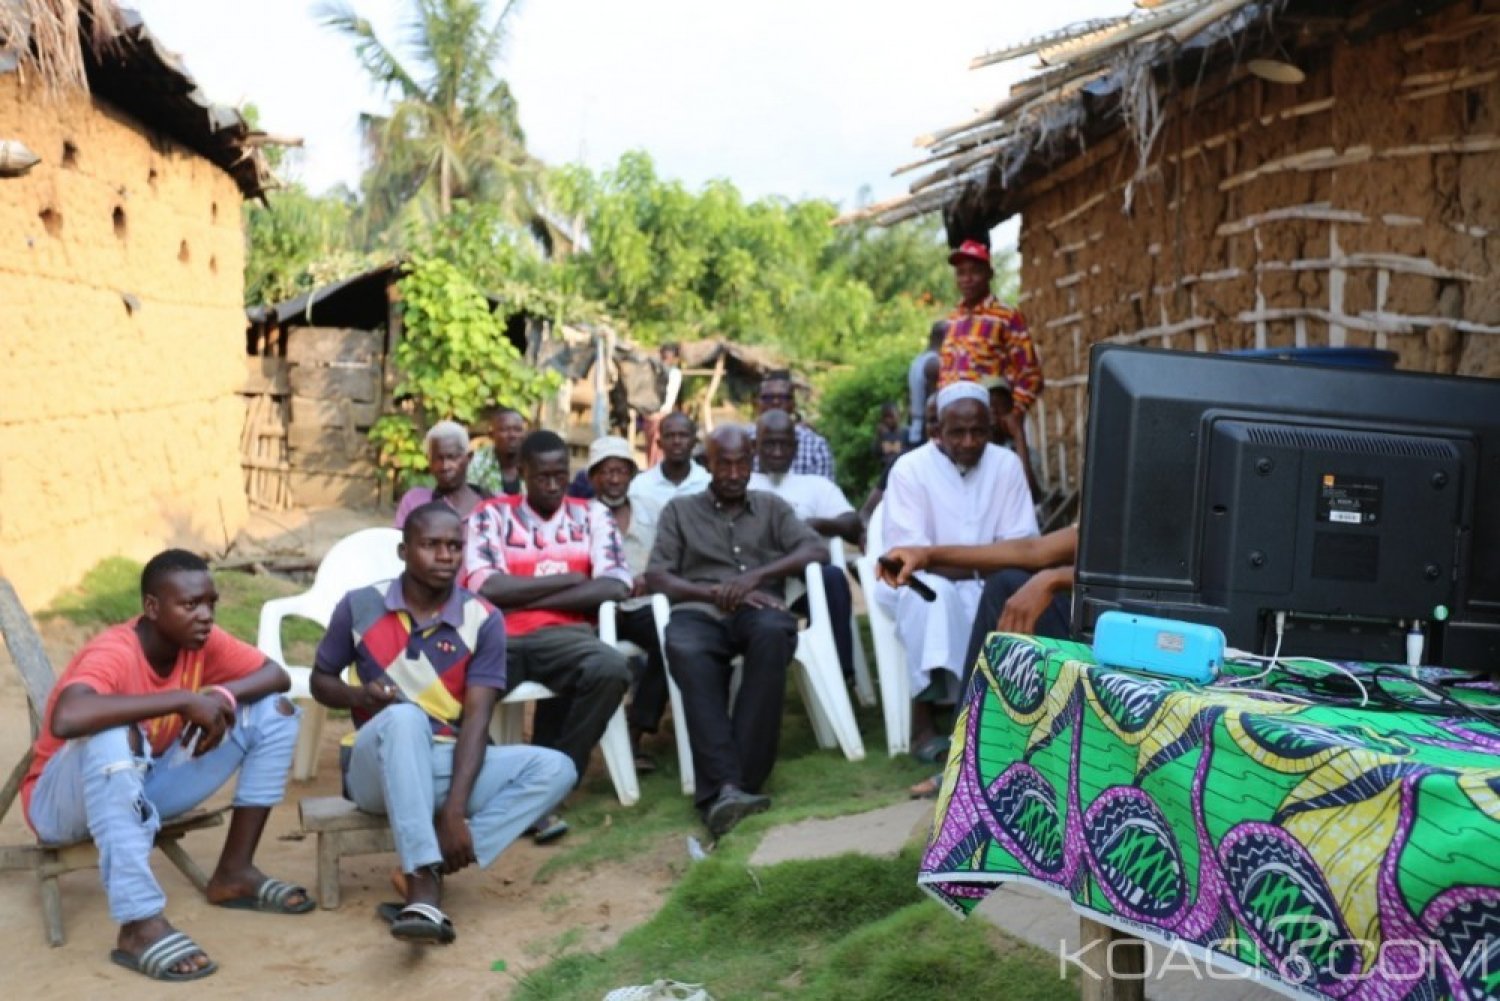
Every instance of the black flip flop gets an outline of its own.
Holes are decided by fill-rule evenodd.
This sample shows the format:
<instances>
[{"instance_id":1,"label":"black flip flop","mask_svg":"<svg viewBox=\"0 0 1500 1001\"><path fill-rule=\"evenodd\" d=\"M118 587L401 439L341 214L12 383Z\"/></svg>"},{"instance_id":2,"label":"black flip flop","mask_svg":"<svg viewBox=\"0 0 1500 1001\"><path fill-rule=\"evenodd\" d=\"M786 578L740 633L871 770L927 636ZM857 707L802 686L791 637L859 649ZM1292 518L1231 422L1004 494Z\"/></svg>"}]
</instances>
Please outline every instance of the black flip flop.
<instances>
[{"instance_id":1,"label":"black flip flop","mask_svg":"<svg viewBox=\"0 0 1500 1001\"><path fill-rule=\"evenodd\" d=\"M951 737L944 735L939 735L927 739L911 751L912 757L921 762L931 764L941 764L946 761L951 745Z\"/></svg>"},{"instance_id":2,"label":"black flip flop","mask_svg":"<svg viewBox=\"0 0 1500 1001\"><path fill-rule=\"evenodd\" d=\"M201 979L218 971L218 964L210 959L206 965L188 973L176 972L173 967L184 960L200 955L207 958L207 954L191 937L180 931L172 931L148 946L137 956L120 949L111 950L110 958L114 963L154 980L170 982L182 982Z\"/></svg>"},{"instance_id":3,"label":"black flip flop","mask_svg":"<svg viewBox=\"0 0 1500 1001\"><path fill-rule=\"evenodd\" d=\"M536 845L544 845L557 841L569 832L571 826L558 814L553 814L539 819L528 831Z\"/></svg>"},{"instance_id":4,"label":"black flip flop","mask_svg":"<svg viewBox=\"0 0 1500 1001\"><path fill-rule=\"evenodd\" d=\"M218 902L214 905L230 909L250 910L268 913L294 915L307 913L315 909L316 903L304 887L273 878L266 878L259 887L256 894ZM293 896L301 896L301 901L294 903L289 902Z\"/></svg>"},{"instance_id":5,"label":"black flip flop","mask_svg":"<svg viewBox=\"0 0 1500 1001\"><path fill-rule=\"evenodd\" d=\"M456 938L456 931L451 921L441 909L433 905L424 903L410 903L404 905L396 915L390 926L392 936L400 940L418 944L451 944Z\"/></svg>"}]
</instances>

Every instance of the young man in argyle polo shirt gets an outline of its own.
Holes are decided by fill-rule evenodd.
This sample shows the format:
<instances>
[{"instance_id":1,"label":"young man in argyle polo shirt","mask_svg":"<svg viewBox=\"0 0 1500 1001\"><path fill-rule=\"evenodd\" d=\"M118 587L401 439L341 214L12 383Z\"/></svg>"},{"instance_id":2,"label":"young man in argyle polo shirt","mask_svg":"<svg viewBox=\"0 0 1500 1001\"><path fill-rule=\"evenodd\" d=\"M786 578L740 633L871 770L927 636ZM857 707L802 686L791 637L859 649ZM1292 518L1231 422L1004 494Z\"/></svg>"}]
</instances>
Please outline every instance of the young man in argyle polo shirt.
<instances>
[{"instance_id":1,"label":"young man in argyle polo shirt","mask_svg":"<svg viewBox=\"0 0 1500 1001\"><path fill-rule=\"evenodd\" d=\"M631 677L625 655L598 639L592 623L603 601L627 598L633 582L616 525L606 509L564 495L570 478L566 444L553 431L533 431L521 445L521 469L526 496L494 498L479 505L469 517L463 585L502 608L513 680L539 682L557 695L538 703L533 722L533 743L567 753L582 777L594 748L621 703ZM558 818L551 818L535 835L542 842L560 828Z\"/></svg>"},{"instance_id":2,"label":"young man in argyle polo shirt","mask_svg":"<svg viewBox=\"0 0 1500 1001\"><path fill-rule=\"evenodd\" d=\"M410 941L448 944L457 936L441 908L441 877L475 863L487 868L506 846L563 798L576 780L572 761L555 751L527 746L488 746L488 727L494 706L508 686L504 624L492 605L454 585L462 565L465 526L442 501L416 507L406 520L399 552L406 568L398 579L351 591L338 604L318 650L310 687L314 698L327 707L350 709L356 729L345 763L345 792L361 810L389 816L404 879L405 900L390 925L393 936ZM345 684L340 675L353 664L358 684Z\"/></svg>"}]
</instances>

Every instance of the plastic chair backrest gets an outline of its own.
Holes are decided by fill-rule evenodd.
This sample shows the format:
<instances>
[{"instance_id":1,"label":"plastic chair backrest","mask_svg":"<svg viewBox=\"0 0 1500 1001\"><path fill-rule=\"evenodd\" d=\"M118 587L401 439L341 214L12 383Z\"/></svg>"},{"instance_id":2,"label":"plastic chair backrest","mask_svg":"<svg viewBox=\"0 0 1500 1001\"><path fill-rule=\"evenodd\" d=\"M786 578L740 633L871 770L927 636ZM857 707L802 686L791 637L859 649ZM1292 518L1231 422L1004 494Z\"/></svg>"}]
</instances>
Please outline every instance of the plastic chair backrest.
<instances>
[{"instance_id":1,"label":"plastic chair backrest","mask_svg":"<svg viewBox=\"0 0 1500 1001\"><path fill-rule=\"evenodd\" d=\"M883 540L884 528L884 513L883 504L877 504L872 512L866 528L866 540L863 553L876 558L884 554L886 548Z\"/></svg>"},{"instance_id":2,"label":"plastic chair backrest","mask_svg":"<svg viewBox=\"0 0 1500 1001\"><path fill-rule=\"evenodd\" d=\"M302 614L325 626L339 600L350 591L380 581L395 578L403 571L404 565L396 550L402 538L400 530L388 527L376 527L358 531L337 542L327 553L318 567L312 587L306 595Z\"/></svg>"}]
</instances>

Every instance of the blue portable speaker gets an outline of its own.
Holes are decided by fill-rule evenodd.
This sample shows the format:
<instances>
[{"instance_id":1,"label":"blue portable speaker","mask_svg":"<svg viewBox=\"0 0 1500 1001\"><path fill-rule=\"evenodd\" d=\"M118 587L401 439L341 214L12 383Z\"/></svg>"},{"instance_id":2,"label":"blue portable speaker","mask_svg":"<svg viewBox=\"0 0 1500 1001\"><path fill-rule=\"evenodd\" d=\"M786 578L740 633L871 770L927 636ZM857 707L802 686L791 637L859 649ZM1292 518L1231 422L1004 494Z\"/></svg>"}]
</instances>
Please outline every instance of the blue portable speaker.
<instances>
[{"instance_id":1,"label":"blue portable speaker","mask_svg":"<svg viewBox=\"0 0 1500 1001\"><path fill-rule=\"evenodd\" d=\"M1206 684L1214 680L1223 661L1226 642L1222 630L1212 626L1112 610L1101 614L1095 625L1093 648L1095 658L1100 664L1131 669Z\"/></svg>"}]
</instances>

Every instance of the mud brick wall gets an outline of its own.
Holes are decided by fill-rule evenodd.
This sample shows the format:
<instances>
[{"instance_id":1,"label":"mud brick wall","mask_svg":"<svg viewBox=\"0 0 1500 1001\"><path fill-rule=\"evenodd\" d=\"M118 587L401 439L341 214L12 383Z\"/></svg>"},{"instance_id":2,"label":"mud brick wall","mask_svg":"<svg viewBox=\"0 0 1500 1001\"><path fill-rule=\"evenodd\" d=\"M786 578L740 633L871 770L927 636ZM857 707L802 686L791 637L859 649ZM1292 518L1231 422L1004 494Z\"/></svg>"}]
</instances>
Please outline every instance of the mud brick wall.
<instances>
[{"instance_id":1,"label":"mud brick wall","mask_svg":"<svg viewBox=\"0 0 1500 1001\"><path fill-rule=\"evenodd\" d=\"M1048 384L1030 428L1049 481L1076 486L1082 460L1088 350L1101 340L1197 351L1304 346L1359 346L1394 350L1403 369L1500 377L1500 71L1500 15L1457 4L1450 11L1370 41L1298 49L1292 57L1308 78L1294 87L1264 81L1239 68L1205 80L1195 93L1175 94L1146 176L1132 185L1138 153L1121 135L1105 140L1026 191L1021 235L1023 307L1037 338Z\"/></svg>"},{"instance_id":2,"label":"mud brick wall","mask_svg":"<svg viewBox=\"0 0 1500 1001\"><path fill-rule=\"evenodd\" d=\"M236 392L244 377L243 248L240 193L230 177L213 164L99 102L80 97L48 103L20 88L16 73L0 75L0 137L21 140L44 161L21 178L0 179L0 567L29 606L41 606L107 555L147 557L169 544L221 549L248 517L237 448L244 408Z\"/></svg>"}]
</instances>

